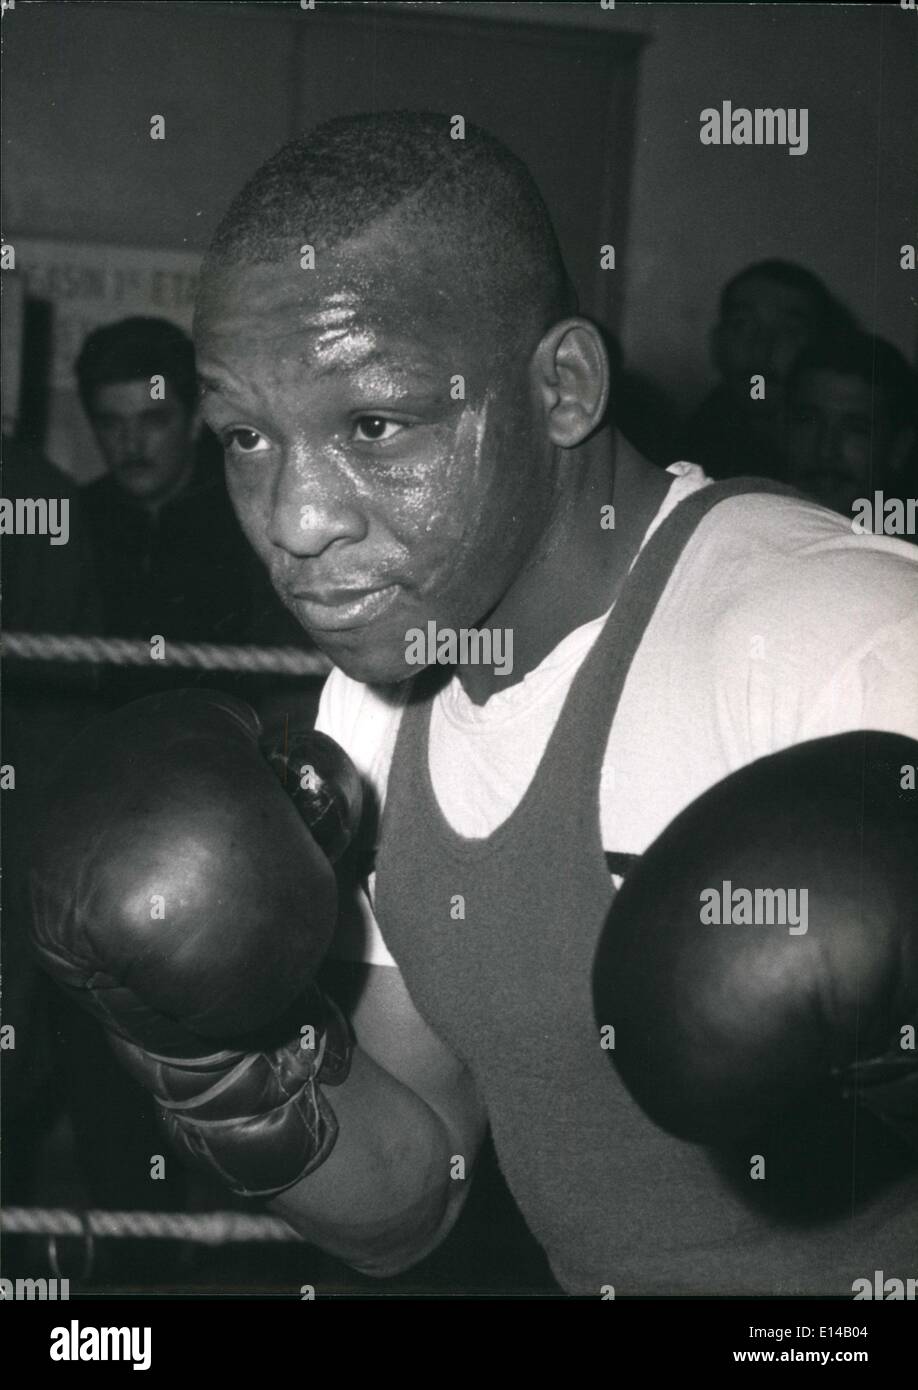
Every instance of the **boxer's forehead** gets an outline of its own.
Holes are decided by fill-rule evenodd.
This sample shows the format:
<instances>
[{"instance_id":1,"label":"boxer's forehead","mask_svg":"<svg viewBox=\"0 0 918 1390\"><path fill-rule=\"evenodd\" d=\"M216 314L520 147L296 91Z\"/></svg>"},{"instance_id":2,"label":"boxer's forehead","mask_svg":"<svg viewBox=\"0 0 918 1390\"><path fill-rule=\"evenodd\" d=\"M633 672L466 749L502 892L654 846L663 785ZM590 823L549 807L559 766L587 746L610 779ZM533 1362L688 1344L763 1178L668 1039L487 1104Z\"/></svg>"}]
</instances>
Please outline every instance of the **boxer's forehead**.
<instances>
[{"instance_id":1,"label":"boxer's forehead","mask_svg":"<svg viewBox=\"0 0 918 1390\"><path fill-rule=\"evenodd\" d=\"M337 371L356 371L386 379L441 377L483 368L490 326L465 293L455 258L428 246L408 255L389 239L365 238L317 255L315 269L301 269L299 262L240 266L212 272L202 286L195 321L196 344L202 371L210 359L234 373L259 360L279 380L297 372L321 375Z\"/></svg>"}]
</instances>

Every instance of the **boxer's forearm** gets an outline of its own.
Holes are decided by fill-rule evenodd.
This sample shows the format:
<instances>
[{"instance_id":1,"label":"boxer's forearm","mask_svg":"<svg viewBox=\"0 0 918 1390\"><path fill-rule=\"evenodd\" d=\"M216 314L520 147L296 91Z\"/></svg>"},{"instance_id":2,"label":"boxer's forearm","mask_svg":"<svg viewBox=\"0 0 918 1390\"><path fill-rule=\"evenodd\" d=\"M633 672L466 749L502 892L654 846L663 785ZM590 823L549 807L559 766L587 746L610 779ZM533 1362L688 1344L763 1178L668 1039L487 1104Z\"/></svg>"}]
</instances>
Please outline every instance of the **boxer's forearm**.
<instances>
[{"instance_id":1,"label":"boxer's forearm","mask_svg":"<svg viewBox=\"0 0 918 1390\"><path fill-rule=\"evenodd\" d=\"M469 1181L456 1173L471 1166L481 1133L460 1134L461 1125L450 1125L418 1095L379 1066L357 1046L346 1083L324 1091L338 1121L338 1137L332 1153L321 1167L270 1202L272 1212L284 1218L303 1238L368 1274L387 1277L418 1262L444 1239L461 1209ZM460 1166L453 1161L457 1154L467 1161Z\"/></svg>"}]
</instances>

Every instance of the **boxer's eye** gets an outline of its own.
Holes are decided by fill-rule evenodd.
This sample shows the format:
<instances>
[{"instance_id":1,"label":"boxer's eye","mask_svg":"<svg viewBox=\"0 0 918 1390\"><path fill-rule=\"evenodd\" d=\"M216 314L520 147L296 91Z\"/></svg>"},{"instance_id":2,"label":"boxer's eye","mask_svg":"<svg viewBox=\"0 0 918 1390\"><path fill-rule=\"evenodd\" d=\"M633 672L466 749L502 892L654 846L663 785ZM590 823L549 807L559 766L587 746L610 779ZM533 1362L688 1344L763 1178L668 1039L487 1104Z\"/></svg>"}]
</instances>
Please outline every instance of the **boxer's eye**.
<instances>
[{"instance_id":1,"label":"boxer's eye","mask_svg":"<svg viewBox=\"0 0 918 1390\"><path fill-rule=\"evenodd\" d=\"M405 427L395 421L377 415L365 415L357 418L355 422L355 439L359 442L383 442L391 438Z\"/></svg>"},{"instance_id":2,"label":"boxer's eye","mask_svg":"<svg viewBox=\"0 0 918 1390\"><path fill-rule=\"evenodd\" d=\"M222 438L223 445L225 449L247 454L265 451L261 446L269 447L267 441L257 432L251 429L237 428L225 432Z\"/></svg>"}]
</instances>

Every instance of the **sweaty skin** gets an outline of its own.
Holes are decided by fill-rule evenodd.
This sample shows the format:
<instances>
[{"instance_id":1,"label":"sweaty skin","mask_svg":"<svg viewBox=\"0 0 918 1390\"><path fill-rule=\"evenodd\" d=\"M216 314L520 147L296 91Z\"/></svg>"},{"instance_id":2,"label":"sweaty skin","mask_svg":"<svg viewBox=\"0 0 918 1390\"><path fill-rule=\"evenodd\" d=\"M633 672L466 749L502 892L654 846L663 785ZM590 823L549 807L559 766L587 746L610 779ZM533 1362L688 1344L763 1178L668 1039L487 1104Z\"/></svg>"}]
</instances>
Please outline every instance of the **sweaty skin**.
<instances>
[{"instance_id":1,"label":"sweaty skin","mask_svg":"<svg viewBox=\"0 0 918 1390\"><path fill-rule=\"evenodd\" d=\"M584 450L578 447L599 426L608 388L605 355L595 328L578 318L552 328L501 332L458 253L431 237L408 241L384 224L330 252L318 251L315 270L302 270L294 254L287 263L234 267L210 273L201 290L195 328L204 417L224 444L229 490L242 525L283 601L330 659L357 680L397 682L417 672L405 662L406 632L434 620L440 628L513 627L514 671L504 677L486 668L459 668L459 677L475 701L522 678L570 629L604 611L645 510L647 523L665 486L650 465L637 465L634 498L612 532L600 526L601 505L612 500L611 432L604 431Z\"/></svg>"}]
</instances>

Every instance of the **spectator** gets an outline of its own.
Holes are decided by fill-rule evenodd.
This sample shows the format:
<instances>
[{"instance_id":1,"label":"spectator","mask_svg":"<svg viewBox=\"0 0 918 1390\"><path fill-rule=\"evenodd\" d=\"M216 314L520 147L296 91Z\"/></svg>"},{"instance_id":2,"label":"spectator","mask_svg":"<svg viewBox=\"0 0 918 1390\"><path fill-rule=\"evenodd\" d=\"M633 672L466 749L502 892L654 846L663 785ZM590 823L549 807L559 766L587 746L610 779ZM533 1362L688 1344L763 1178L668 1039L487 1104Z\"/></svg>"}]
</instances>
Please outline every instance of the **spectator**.
<instances>
[{"instance_id":1,"label":"spectator","mask_svg":"<svg viewBox=\"0 0 918 1390\"><path fill-rule=\"evenodd\" d=\"M831 509L850 518L859 497L872 499L878 489L887 498L904 498L915 494L916 403L918 399L918 380L900 352L885 340L862 333L824 339L803 351L789 380L788 481Z\"/></svg>"},{"instance_id":2,"label":"spectator","mask_svg":"<svg viewBox=\"0 0 918 1390\"><path fill-rule=\"evenodd\" d=\"M252 584L252 555L237 524L225 486L219 447L211 434L200 434L193 346L183 330L164 320L133 317L98 329L86 339L76 365L80 396L107 467L107 474L83 489L83 499L92 534L108 635L149 638L156 633L177 640L242 640L248 629ZM153 383L156 377L163 379L159 395Z\"/></svg>"},{"instance_id":3,"label":"spectator","mask_svg":"<svg viewBox=\"0 0 918 1390\"><path fill-rule=\"evenodd\" d=\"M815 275L796 264L781 260L768 260L751 265L732 278L722 290L719 317L711 338L712 358L722 380L690 420L677 455L701 464L710 476L718 479L748 475L783 478L785 447L785 382L798 354L821 333L855 328L852 318ZM755 374L764 377L764 398L753 399L751 379Z\"/></svg>"}]
</instances>

